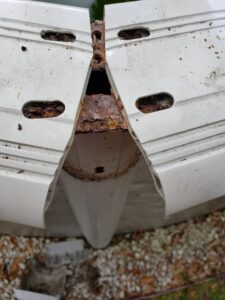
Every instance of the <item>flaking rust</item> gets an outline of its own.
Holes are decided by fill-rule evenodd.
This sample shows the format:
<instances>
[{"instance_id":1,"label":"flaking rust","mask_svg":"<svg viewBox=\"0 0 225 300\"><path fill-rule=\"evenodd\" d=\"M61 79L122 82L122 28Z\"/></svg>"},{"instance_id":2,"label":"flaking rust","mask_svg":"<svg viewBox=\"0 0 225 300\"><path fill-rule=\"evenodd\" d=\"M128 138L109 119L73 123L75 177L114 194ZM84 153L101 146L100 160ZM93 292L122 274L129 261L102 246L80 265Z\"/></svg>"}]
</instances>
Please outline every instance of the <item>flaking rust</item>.
<instances>
[{"instance_id":1,"label":"flaking rust","mask_svg":"<svg viewBox=\"0 0 225 300\"><path fill-rule=\"evenodd\" d=\"M87 95L84 97L82 106L76 129L76 133L104 132L108 132L116 130L118 131L123 130L127 130L127 124L121 112L122 110L122 104L112 93L108 95L100 93L101 94ZM105 27L103 21L95 21L92 25L92 29L93 49L94 51L92 65L92 70L105 71Z\"/></svg>"},{"instance_id":2,"label":"flaking rust","mask_svg":"<svg viewBox=\"0 0 225 300\"><path fill-rule=\"evenodd\" d=\"M105 26L103 21L98 21L98 20L91 24L92 33L93 49L94 54L93 52L92 68L95 69L105 69Z\"/></svg>"},{"instance_id":3,"label":"flaking rust","mask_svg":"<svg viewBox=\"0 0 225 300\"><path fill-rule=\"evenodd\" d=\"M76 132L77 133L102 132L118 130L118 131L127 129L127 125L125 120L123 117L116 99L113 95L108 95L100 94L98 95L85 96L77 125Z\"/></svg>"}]
</instances>

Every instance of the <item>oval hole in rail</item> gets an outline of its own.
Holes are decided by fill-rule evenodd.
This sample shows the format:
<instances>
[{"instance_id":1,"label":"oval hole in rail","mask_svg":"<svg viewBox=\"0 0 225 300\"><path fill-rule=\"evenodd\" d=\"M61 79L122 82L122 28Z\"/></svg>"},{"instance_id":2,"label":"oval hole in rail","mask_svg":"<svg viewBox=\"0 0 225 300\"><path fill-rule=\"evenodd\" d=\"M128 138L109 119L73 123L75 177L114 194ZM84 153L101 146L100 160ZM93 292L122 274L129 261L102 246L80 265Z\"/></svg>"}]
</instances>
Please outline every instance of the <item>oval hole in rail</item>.
<instances>
[{"instance_id":1,"label":"oval hole in rail","mask_svg":"<svg viewBox=\"0 0 225 300\"><path fill-rule=\"evenodd\" d=\"M58 117L60 115L65 111L65 105L60 101L57 100L53 101L30 101L24 104L22 111L24 116L29 119L41 119Z\"/></svg>"},{"instance_id":2,"label":"oval hole in rail","mask_svg":"<svg viewBox=\"0 0 225 300\"><path fill-rule=\"evenodd\" d=\"M118 37L121 39L126 40L140 39L141 38L147 37L151 34L150 33L149 29L140 27L135 27L137 28L133 28L122 30L118 33Z\"/></svg>"},{"instance_id":3,"label":"oval hole in rail","mask_svg":"<svg viewBox=\"0 0 225 300\"><path fill-rule=\"evenodd\" d=\"M166 93L159 93L157 94L151 95L144 97L140 98L136 101L136 105L137 109L143 113L150 113L162 110L168 109L172 107L174 103L174 99L173 98L170 94Z\"/></svg>"},{"instance_id":4,"label":"oval hole in rail","mask_svg":"<svg viewBox=\"0 0 225 300\"><path fill-rule=\"evenodd\" d=\"M66 42L74 42L76 40L76 36L74 34L66 32L48 31L42 31L41 34L42 39L47 40L53 41Z\"/></svg>"}]
</instances>

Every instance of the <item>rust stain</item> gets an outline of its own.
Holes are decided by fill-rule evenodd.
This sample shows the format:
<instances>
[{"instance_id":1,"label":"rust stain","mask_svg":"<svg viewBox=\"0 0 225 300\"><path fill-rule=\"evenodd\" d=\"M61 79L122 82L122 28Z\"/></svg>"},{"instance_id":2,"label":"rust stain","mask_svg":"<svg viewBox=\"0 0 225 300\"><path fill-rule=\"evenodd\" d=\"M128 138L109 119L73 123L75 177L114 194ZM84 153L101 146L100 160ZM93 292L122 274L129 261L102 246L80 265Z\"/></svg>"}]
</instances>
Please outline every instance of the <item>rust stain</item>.
<instances>
[{"instance_id":1,"label":"rust stain","mask_svg":"<svg viewBox=\"0 0 225 300\"><path fill-rule=\"evenodd\" d=\"M76 129L76 133L104 132L108 132L116 130L127 130L128 127L122 113L123 107L121 101L113 95L96 94L94 95L87 95L84 97L82 106ZM95 70L105 70L105 25L103 21L95 21L92 25L92 33L94 56L93 54L92 69Z\"/></svg>"},{"instance_id":2,"label":"rust stain","mask_svg":"<svg viewBox=\"0 0 225 300\"><path fill-rule=\"evenodd\" d=\"M127 130L127 125L125 120L122 115L119 104L113 95L108 95L101 94L97 95L85 96L76 129L76 133L100 132L104 132L118 130Z\"/></svg>"},{"instance_id":3,"label":"rust stain","mask_svg":"<svg viewBox=\"0 0 225 300\"><path fill-rule=\"evenodd\" d=\"M98 20L91 24L92 34L93 48L94 54L93 53L92 67L94 69L105 69L105 25L103 21L98 21Z\"/></svg>"},{"instance_id":4,"label":"rust stain","mask_svg":"<svg viewBox=\"0 0 225 300\"><path fill-rule=\"evenodd\" d=\"M31 101L27 103L26 103L23 108L22 110L25 117L30 119L43 118L51 118L56 117L60 115L64 112L65 108L64 104L62 102L58 101Z\"/></svg>"},{"instance_id":5,"label":"rust stain","mask_svg":"<svg viewBox=\"0 0 225 300\"><path fill-rule=\"evenodd\" d=\"M113 94L112 88L107 95L103 93L107 93L102 88L104 85L104 80L96 82L96 78L92 72L91 82L96 88L90 95L89 91L83 100L80 113L77 124L76 130L76 134L100 133L105 132L109 133L117 131L127 131L128 129L127 123L124 117L124 111L123 106L119 98ZM86 170L72 166L69 162L65 161L63 169L73 177L87 181L99 181L119 177L126 173L130 168L134 167L139 160L141 156L140 150L137 148L130 157L125 159L123 165L118 169L115 165L115 169L110 172L111 173L104 172L104 167L99 167L99 172L87 172ZM105 60L105 26L103 21L96 21L92 25L92 29L93 49L94 51L92 63L92 71L101 71L105 72L106 61ZM98 92L98 85L100 86L100 90Z\"/></svg>"}]
</instances>

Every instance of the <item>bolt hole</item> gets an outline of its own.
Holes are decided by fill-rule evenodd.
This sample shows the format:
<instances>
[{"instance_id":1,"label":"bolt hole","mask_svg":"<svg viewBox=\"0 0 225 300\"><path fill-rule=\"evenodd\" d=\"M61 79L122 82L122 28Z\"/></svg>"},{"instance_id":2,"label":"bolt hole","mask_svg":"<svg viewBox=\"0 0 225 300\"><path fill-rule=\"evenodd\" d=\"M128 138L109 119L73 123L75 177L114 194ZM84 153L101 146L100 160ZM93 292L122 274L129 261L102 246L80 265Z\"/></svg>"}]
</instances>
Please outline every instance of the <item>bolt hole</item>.
<instances>
[{"instance_id":1,"label":"bolt hole","mask_svg":"<svg viewBox=\"0 0 225 300\"><path fill-rule=\"evenodd\" d=\"M146 28L132 28L130 29L122 30L118 33L118 37L124 40L129 40L138 39L142 38L147 37L150 35L150 31Z\"/></svg>"},{"instance_id":2,"label":"bolt hole","mask_svg":"<svg viewBox=\"0 0 225 300\"><path fill-rule=\"evenodd\" d=\"M53 41L66 42L74 42L76 39L75 35L71 33L64 32L46 31L42 31L41 34L42 39L47 40Z\"/></svg>"},{"instance_id":3,"label":"bolt hole","mask_svg":"<svg viewBox=\"0 0 225 300\"><path fill-rule=\"evenodd\" d=\"M102 56L98 54L95 54L94 57L94 61L99 64L100 64L102 60Z\"/></svg>"},{"instance_id":4,"label":"bolt hole","mask_svg":"<svg viewBox=\"0 0 225 300\"><path fill-rule=\"evenodd\" d=\"M63 113L65 109L65 106L62 102L58 101L30 101L25 104L22 109L23 114L26 118L30 119L45 118L50 118L57 117Z\"/></svg>"},{"instance_id":5,"label":"bolt hole","mask_svg":"<svg viewBox=\"0 0 225 300\"><path fill-rule=\"evenodd\" d=\"M95 173L101 174L99 173L104 173L105 169L104 167L96 167L95 169Z\"/></svg>"},{"instance_id":6,"label":"bolt hole","mask_svg":"<svg viewBox=\"0 0 225 300\"><path fill-rule=\"evenodd\" d=\"M101 31L97 30L92 33L92 38L94 38L95 36L96 40L100 41L102 39L102 35Z\"/></svg>"},{"instance_id":7,"label":"bolt hole","mask_svg":"<svg viewBox=\"0 0 225 300\"><path fill-rule=\"evenodd\" d=\"M150 113L154 112L171 108L173 106L174 100L172 96L170 94L166 93L161 93L153 95L152 95L140 98L136 101L136 105L137 109L141 111L143 113Z\"/></svg>"},{"instance_id":8,"label":"bolt hole","mask_svg":"<svg viewBox=\"0 0 225 300\"><path fill-rule=\"evenodd\" d=\"M23 52L27 51L27 48L24 46L22 46L21 49Z\"/></svg>"}]
</instances>

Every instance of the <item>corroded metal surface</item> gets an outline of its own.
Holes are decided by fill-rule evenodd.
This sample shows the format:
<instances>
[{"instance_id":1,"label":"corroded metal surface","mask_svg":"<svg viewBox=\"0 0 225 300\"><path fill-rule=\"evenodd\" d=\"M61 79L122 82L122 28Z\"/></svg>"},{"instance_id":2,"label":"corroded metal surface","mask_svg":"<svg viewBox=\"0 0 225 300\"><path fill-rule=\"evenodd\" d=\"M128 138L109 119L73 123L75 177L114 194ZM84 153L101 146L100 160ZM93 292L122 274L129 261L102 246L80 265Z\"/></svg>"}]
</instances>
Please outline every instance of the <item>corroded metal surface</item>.
<instances>
[{"instance_id":1,"label":"corroded metal surface","mask_svg":"<svg viewBox=\"0 0 225 300\"><path fill-rule=\"evenodd\" d=\"M94 52L93 56L92 67L94 69L105 69L105 26L103 21L95 21L91 26L92 32L93 48Z\"/></svg>"},{"instance_id":2,"label":"corroded metal surface","mask_svg":"<svg viewBox=\"0 0 225 300\"><path fill-rule=\"evenodd\" d=\"M122 115L120 108L120 105L113 95L106 95L101 94L97 95L85 96L76 129L76 133L101 132L117 130L126 130L127 126L126 122Z\"/></svg>"},{"instance_id":3,"label":"corroded metal surface","mask_svg":"<svg viewBox=\"0 0 225 300\"><path fill-rule=\"evenodd\" d=\"M99 93L99 94L90 95L86 95L84 98L81 110L76 129L76 133L101 132L105 132L117 130L127 130L127 124L121 112L122 110L122 103L115 98L113 94L107 95ZM92 67L93 70L105 70L105 44L104 25L104 21L95 21L92 25L92 30L93 48L94 52L93 56ZM95 80L94 75L90 80Z\"/></svg>"}]
</instances>

